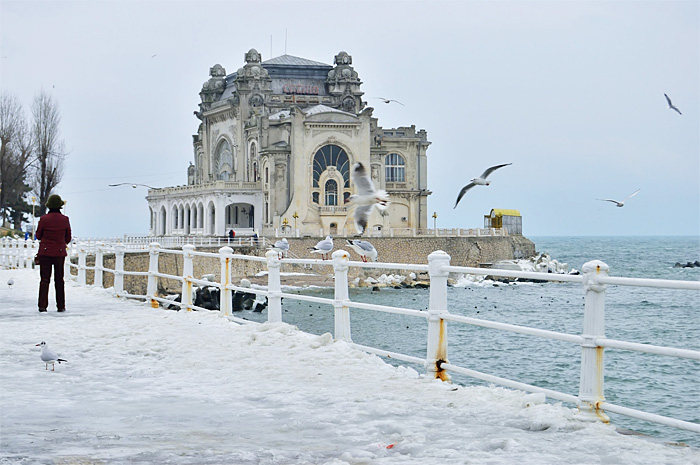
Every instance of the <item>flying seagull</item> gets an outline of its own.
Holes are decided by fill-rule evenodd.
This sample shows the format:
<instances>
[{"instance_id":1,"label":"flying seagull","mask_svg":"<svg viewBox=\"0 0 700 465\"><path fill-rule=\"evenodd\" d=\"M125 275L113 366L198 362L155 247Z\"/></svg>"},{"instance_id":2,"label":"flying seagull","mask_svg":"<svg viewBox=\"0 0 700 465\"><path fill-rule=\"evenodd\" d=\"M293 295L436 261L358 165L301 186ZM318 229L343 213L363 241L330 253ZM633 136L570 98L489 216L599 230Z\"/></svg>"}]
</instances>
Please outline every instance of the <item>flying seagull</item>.
<instances>
[{"instance_id":1,"label":"flying seagull","mask_svg":"<svg viewBox=\"0 0 700 465\"><path fill-rule=\"evenodd\" d=\"M633 193L628 196L622 201L618 201L611 199L596 199L598 200L610 202L615 203L617 207L623 207L626 201L630 198L637 194L640 190L640 188Z\"/></svg>"},{"instance_id":2,"label":"flying seagull","mask_svg":"<svg viewBox=\"0 0 700 465\"><path fill-rule=\"evenodd\" d=\"M348 244L354 251L360 255L362 261L367 262L370 260L377 261L378 254L376 249L370 242L362 240L345 240Z\"/></svg>"},{"instance_id":3,"label":"flying seagull","mask_svg":"<svg viewBox=\"0 0 700 465\"><path fill-rule=\"evenodd\" d=\"M379 99L383 101L384 103L388 104L392 102L395 102L402 105L402 106L406 106L405 105L397 100L392 99L388 99L380 97L376 98Z\"/></svg>"},{"instance_id":4,"label":"flying seagull","mask_svg":"<svg viewBox=\"0 0 700 465\"><path fill-rule=\"evenodd\" d=\"M41 347L41 353L40 357L42 361L46 363L46 370L48 370L48 364L52 364L52 371L54 371L54 365L57 361L60 365L61 362L66 362L66 360L59 358L57 354L52 350L48 346L43 340L41 343L36 345Z\"/></svg>"},{"instance_id":5,"label":"flying seagull","mask_svg":"<svg viewBox=\"0 0 700 465\"><path fill-rule=\"evenodd\" d=\"M668 104L668 108L674 110L680 115L682 115L682 114L678 108L673 105L670 98L664 92L664 95Z\"/></svg>"},{"instance_id":6,"label":"flying seagull","mask_svg":"<svg viewBox=\"0 0 700 465\"><path fill-rule=\"evenodd\" d=\"M289 244L286 238L283 238L283 239L276 241L272 247L270 247L270 250L273 250L277 252L280 259L283 258L284 254L289 250Z\"/></svg>"},{"instance_id":7,"label":"flying seagull","mask_svg":"<svg viewBox=\"0 0 700 465\"><path fill-rule=\"evenodd\" d=\"M387 192L383 190L377 190L369 174L362 163L358 162L353 166L352 173L352 179L356 188L356 194L351 195L349 199L355 206L354 213L354 220L357 231L360 235L366 230L370 214L375 206L382 212L389 206L389 196Z\"/></svg>"},{"instance_id":8,"label":"flying seagull","mask_svg":"<svg viewBox=\"0 0 700 465\"><path fill-rule=\"evenodd\" d=\"M457 206L460 201L467 191L477 185L483 185L488 186L492 182L486 179L491 173L498 169L513 164L509 163L507 164L502 164L493 166L487 169L482 173L480 177L472 179L469 184L465 185L461 190L457 198L454 208Z\"/></svg>"},{"instance_id":9,"label":"flying seagull","mask_svg":"<svg viewBox=\"0 0 700 465\"><path fill-rule=\"evenodd\" d=\"M331 235L327 235L325 239L317 243L314 247L310 248L311 253L317 253L321 254L324 260L328 258L327 256L333 249L333 241Z\"/></svg>"},{"instance_id":10,"label":"flying seagull","mask_svg":"<svg viewBox=\"0 0 700 465\"><path fill-rule=\"evenodd\" d=\"M116 184L110 184L109 187L115 187L125 185L129 185L133 188L137 188L135 187L140 186L146 187L152 189L159 189L154 187L143 184L125 183L120 183Z\"/></svg>"}]
</instances>

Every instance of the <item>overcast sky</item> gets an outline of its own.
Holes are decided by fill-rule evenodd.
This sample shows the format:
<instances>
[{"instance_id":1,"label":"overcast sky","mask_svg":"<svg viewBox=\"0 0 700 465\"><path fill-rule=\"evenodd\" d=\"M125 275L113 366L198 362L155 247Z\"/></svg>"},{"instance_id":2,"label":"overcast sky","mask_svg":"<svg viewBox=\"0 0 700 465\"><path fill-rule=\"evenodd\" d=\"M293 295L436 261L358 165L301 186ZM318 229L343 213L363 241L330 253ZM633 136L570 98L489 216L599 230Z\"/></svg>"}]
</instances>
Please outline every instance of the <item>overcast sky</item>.
<instances>
[{"instance_id":1,"label":"overcast sky","mask_svg":"<svg viewBox=\"0 0 700 465\"><path fill-rule=\"evenodd\" d=\"M636 235L699 234L700 228L700 10L698 1L414 2L366 2L48 1L0 1L1 90L15 95L29 112L33 96L43 88L57 100L62 118L61 129L69 154L64 180L56 191L65 198L75 236L87 237L147 233L149 219L145 188L108 188L108 183L133 182L159 187L186 184L186 169L193 156L192 136L200 123L193 114L200 100L198 94L211 66L219 62L231 74L244 64L244 52L255 47L266 60L285 53L330 64L340 50L348 51L363 84L364 97L384 128L413 125L426 130L432 144L428 150L429 216L437 212L437 227L480 227L491 208L520 209L525 236L560 235ZM453 210L459 189L490 165L514 163L492 174L492 186L472 189ZM620 209L596 198L622 199L639 188L641 192ZM666 108L665 92L684 115ZM375 97L395 98L406 105L384 104Z\"/></svg>"}]
</instances>

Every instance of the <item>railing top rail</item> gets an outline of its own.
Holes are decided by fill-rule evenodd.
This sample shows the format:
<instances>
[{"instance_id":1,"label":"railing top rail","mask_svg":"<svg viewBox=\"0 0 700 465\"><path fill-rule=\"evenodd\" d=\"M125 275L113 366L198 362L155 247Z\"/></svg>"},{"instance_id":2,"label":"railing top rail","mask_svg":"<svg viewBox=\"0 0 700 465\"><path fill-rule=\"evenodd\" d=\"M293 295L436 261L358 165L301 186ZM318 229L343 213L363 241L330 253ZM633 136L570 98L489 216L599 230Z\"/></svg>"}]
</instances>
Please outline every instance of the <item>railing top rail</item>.
<instances>
[{"instance_id":1,"label":"railing top rail","mask_svg":"<svg viewBox=\"0 0 700 465\"><path fill-rule=\"evenodd\" d=\"M445 272L471 274L488 276L509 277L528 279L552 281L582 283L584 278L580 275L573 275L549 273L497 269L453 266L444 266L440 269Z\"/></svg>"},{"instance_id":2,"label":"railing top rail","mask_svg":"<svg viewBox=\"0 0 700 465\"><path fill-rule=\"evenodd\" d=\"M643 287L663 288L692 290L700 290L700 281L669 280L661 279L639 278L604 276L597 277L597 282L603 284Z\"/></svg>"}]
</instances>

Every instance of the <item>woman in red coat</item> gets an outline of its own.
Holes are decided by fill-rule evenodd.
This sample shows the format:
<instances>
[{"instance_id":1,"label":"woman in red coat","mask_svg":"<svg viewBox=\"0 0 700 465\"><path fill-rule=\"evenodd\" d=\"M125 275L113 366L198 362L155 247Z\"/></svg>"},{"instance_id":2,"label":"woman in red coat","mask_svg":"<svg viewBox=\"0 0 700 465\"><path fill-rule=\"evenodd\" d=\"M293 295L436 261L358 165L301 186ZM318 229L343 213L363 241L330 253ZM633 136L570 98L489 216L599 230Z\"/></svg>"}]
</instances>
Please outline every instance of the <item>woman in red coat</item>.
<instances>
[{"instance_id":1,"label":"woman in red coat","mask_svg":"<svg viewBox=\"0 0 700 465\"><path fill-rule=\"evenodd\" d=\"M39 250L37 256L40 267L40 282L38 304L39 312L46 312L48 307L48 297L50 281L53 267L57 309L60 313L65 311L64 272L64 263L66 255L67 244L72 240L69 218L59 212L64 203L60 196L54 194L49 197L46 203L49 212L41 217L36 232L36 238L40 240Z\"/></svg>"}]
</instances>

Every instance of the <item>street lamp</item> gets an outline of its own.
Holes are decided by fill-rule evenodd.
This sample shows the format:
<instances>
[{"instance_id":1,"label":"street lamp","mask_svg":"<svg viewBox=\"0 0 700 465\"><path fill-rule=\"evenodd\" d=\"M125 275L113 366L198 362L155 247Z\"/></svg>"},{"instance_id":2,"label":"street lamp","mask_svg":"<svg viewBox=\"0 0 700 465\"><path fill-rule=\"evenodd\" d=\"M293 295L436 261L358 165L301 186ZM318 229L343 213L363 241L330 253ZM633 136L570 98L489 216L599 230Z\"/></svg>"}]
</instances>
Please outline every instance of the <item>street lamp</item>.
<instances>
[{"instance_id":1,"label":"street lamp","mask_svg":"<svg viewBox=\"0 0 700 465\"><path fill-rule=\"evenodd\" d=\"M297 227L297 219L299 216L296 211L295 211L293 215L292 215L294 219L294 228L296 231Z\"/></svg>"},{"instance_id":2,"label":"street lamp","mask_svg":"<svg viewBox=\"0 0 700 465\"><path fill-rule=\"evenodd\" d=\"M36 197L32 195L32 240L36 240L35 229L35 205Z\"/></svg>"},{"instance_id":3,"label":"street lamp","mask_svg":"<svg viewBox=\"0 0 700 465\"><path fill-rule=\"evenodd\" d=\"M436 212L434 212L432 216L432 217L434 220L434 229L437 230L436 225L436 221L438 216Z\"/></svg>"},{"instance_id":4,"label":"street lamp","mask_svg":"<svg viewBox=\"0 0 700 465\"><path fill-rule=\"evenodd\" d=\"M283 220L283 234L286 235L287 233L288 221L286 217Z\"/></svg>"}]
</instances>

